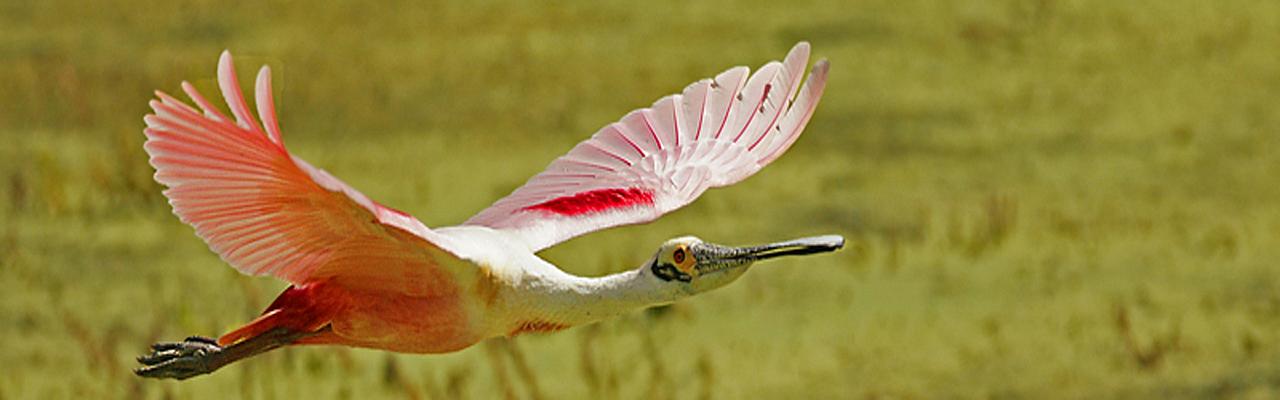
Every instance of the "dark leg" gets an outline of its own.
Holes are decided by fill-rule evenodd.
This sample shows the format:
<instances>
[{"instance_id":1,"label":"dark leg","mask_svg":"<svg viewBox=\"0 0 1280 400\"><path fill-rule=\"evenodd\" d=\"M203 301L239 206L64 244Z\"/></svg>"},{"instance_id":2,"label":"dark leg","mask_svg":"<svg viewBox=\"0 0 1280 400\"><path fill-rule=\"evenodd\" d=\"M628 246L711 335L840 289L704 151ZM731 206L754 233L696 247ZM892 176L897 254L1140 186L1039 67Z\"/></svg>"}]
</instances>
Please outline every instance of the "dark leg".
<instances>
[{"instance_id":1,"label":"dark leg","mask_svg":"<svg viewBox=\"0 0 1280 400\"><path fill-rule=\"evenodd\" d=\"M152 353L136 358L143 366L133 371L139 376L155 378L171 378L182 380L195 376L210 373L230 363L262 353L294 342L300 339L318 334L328 330L327 326L315 332L299 332L286 328L275 328L260 334L224 347L212 338L193 336L181 342L163 342L152 345Z\"/></svg>"}]
</instances>

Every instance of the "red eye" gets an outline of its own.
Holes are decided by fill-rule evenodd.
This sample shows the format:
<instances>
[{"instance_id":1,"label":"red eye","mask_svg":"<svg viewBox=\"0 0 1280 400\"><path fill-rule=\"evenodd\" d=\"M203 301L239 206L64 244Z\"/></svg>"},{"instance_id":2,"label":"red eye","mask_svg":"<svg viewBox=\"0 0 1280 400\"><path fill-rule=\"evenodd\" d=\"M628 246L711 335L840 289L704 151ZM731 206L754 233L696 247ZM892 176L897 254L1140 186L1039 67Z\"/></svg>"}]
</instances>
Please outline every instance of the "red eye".
<instances>
[{"instance_id":1,"label":"red eye","mask_svg":"<svg viewBox=\"0 0 1280 400\"><path fill-rule=\"evenodd\" d=\"M673 254L673 260L678 264L683 263L686 257L684 248L677 248Z\"/></svg>"}]
</instances>

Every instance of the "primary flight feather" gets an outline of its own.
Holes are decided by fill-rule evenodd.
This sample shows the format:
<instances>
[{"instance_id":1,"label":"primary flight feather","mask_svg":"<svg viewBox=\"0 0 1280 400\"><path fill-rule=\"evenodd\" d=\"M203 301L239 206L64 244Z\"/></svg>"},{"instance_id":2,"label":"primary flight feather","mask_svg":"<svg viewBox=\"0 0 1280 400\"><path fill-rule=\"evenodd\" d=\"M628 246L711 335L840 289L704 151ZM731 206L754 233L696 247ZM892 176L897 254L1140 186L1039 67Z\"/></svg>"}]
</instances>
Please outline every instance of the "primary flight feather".
<instances>
[{"instance_id":1,"label":"primary flight feather","mask_svg":"<svg viewBox=\"0 0 1280 400\"><path fill-rule=\"evenodd\" d=\"M145 149L176 215L229 264L245 274L274 276L292 284L257 319L216 339L193 336L183 341L154 344L151 353L140 357L140 376L184 379L213 371L227 364L283 345L334 344L419 353L455 352L489 337L558 330L715 289L735 280L755 261L781 256L831 251L844 245L840 236L814 237L759 246L735 248L706 243L694 237L679 237L662 244L654 256L635 269L601 278L569 275L534 253L578 235L615 226L647 222L692 202L709 188L738 183L774 160L795 142L814 112L826 83L828 63L820 60L803 80L810 47L802 41L780 62L769 62L751 75L746 67L736 67L684 89L599 130L506 197L456 227L432 229L406 213L382 205L286 150L273 104L269 68L260 69L255 87L257 119L244 99L229 52L221 54L217 81L232 116L228 117L187 83L181 84L195 108L160 91L150 105L155 113L145 116Z\"/></svg>"}]
</instances>

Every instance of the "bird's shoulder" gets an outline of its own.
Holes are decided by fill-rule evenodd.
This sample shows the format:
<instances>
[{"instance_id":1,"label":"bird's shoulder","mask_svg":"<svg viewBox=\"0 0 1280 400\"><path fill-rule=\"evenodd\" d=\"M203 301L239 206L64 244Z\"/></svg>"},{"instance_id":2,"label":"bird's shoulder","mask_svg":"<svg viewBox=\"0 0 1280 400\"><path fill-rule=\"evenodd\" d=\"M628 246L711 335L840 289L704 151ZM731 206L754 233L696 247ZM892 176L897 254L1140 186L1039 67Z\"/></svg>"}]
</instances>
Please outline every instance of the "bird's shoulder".
<instances>
[{"instance_id":1,"label":"bird's shoulder","mask_svg":"<svg viewBox=\"0 0 1280 400\"><path fill-rule=\"evenodd\" d=\"M508 285L518 285L523 281L540 276L563 273L556 267L537 256L525 243L509 232L481 226L464 225L434 229L441 237L440 244L457 257L474 265L477 271Z\"/></svg>"}]
</instances>

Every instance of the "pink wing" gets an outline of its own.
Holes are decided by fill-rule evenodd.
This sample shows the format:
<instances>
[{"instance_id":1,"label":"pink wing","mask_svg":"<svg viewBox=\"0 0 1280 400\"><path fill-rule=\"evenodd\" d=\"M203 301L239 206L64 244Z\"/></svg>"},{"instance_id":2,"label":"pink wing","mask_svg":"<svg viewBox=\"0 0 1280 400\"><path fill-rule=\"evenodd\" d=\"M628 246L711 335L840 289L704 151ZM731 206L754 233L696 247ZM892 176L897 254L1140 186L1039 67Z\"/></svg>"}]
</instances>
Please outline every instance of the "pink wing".
<instances>
[{"instance_id":1,"label":"pink wing","mask_svg":"<svg viewBox=\"0 0 1280 400\"><path fill-rule=\"evenodd\" d=\"M729 185L743 180L781 155L799 136L814 111L825 87L828 65L824 59L817 62L803 87L799 86L809 54L809 45L803 42L794 46L784 61L767 63L748 79L747 67L736 67L686 87L681 94L664 97L649 108L633 111L617 122L605 127L506 197L469 219L465 224L486 226L513 233L535 252L583 233L620 225L647 222L690 203L708 188Z\"/></svg>"},{"instance_id":2,"label":"pink wing","mask_svg":"<svg viewBox=\"0 0 1280 400\"><path fill-rule=\"evenodd\" d=\"M415 291L427 287L419 283L439 282L445 278L435 260L449 255L432 242L438 236L411 215L380 205L324 171L288 153L283 144L272 99L269 69L263 66L257 78L256 103L262 126L254 119L241 92L229 53L223 52L218 65L218 83L235 120L228 118L184 81L182 88L201 109L197 110L160 91L150 104L155 113L145 116L147 141L144 146L156 171L155 180L168 187L165 192L178 218L194 227L197 234L228 263L245 274L273 276L297 284L329 278L340 279L354 285L385 288L389 285L402 285Z\"/></svg>"}]
</instances>

